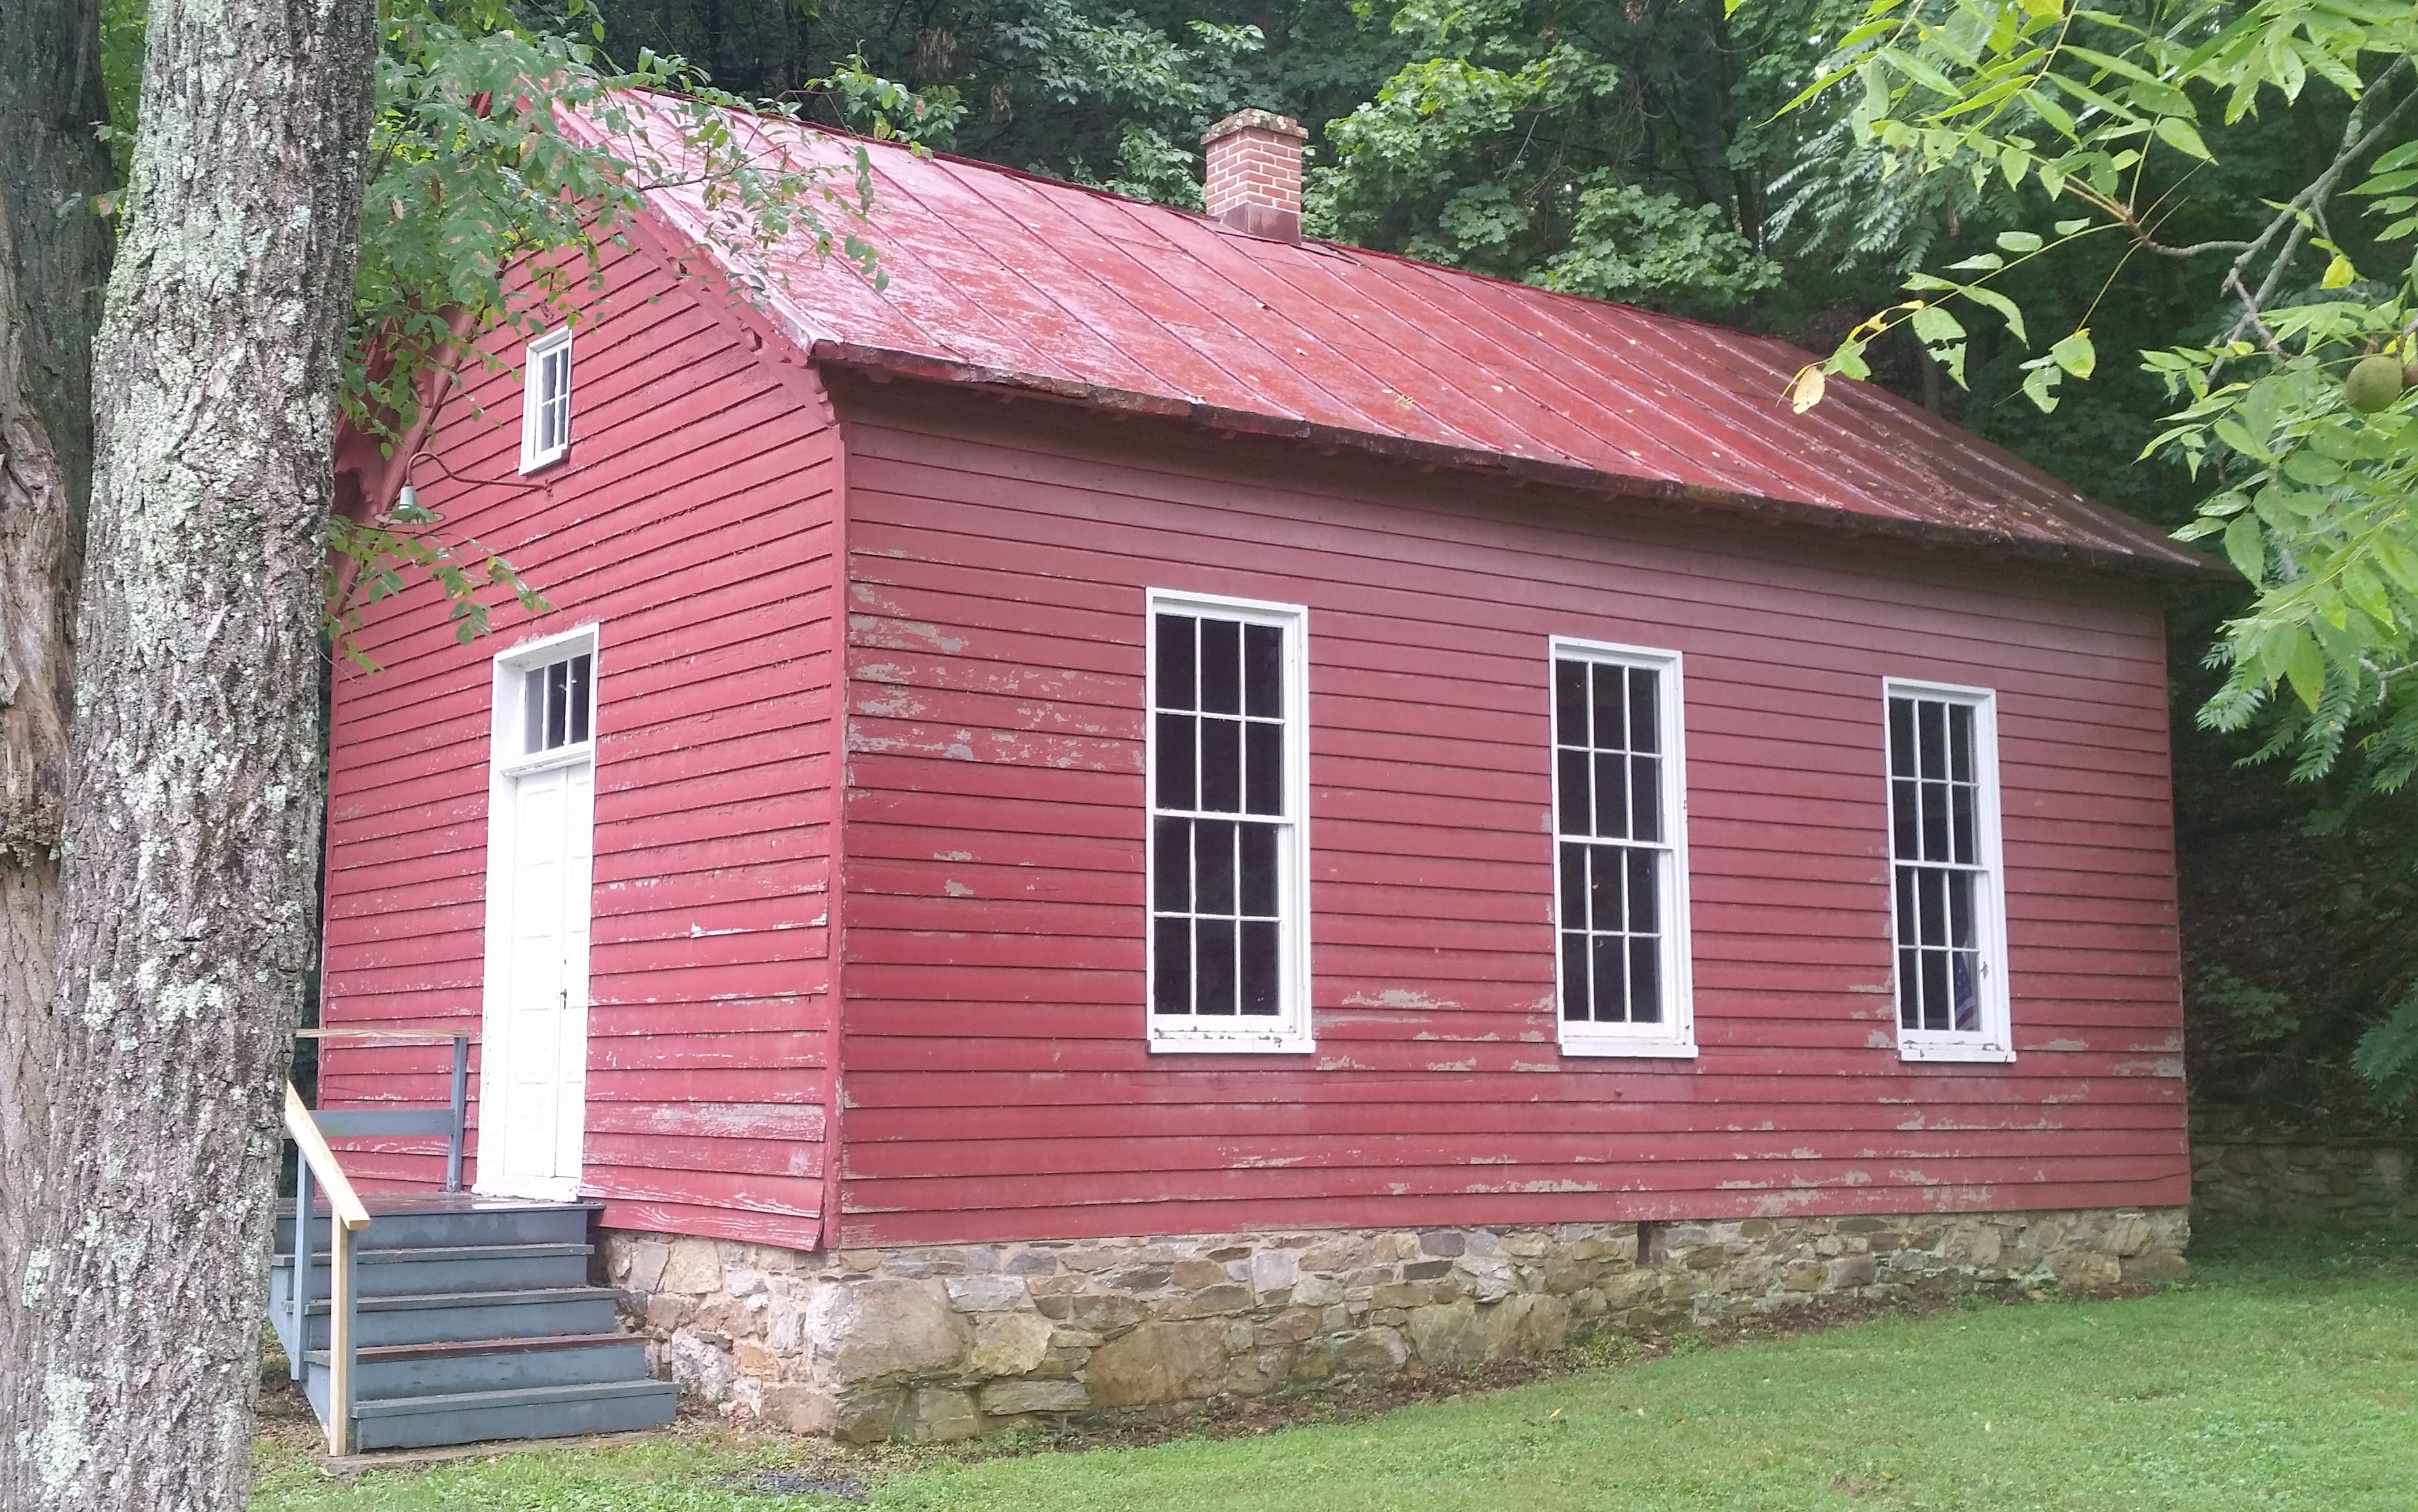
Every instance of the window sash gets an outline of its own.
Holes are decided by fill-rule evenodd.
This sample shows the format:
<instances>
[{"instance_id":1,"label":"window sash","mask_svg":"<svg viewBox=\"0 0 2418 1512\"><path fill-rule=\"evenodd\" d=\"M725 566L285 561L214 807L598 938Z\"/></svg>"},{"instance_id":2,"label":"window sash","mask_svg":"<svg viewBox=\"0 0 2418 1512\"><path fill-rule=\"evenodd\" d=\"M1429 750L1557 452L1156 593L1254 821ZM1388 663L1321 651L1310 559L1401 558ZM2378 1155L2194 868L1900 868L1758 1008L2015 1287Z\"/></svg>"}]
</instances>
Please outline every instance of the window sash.
<instances>
[{"instance_id":1,"label":"window sash","mask_svg":"<svg viewBox=\"0 0 2418 1512\"><path fill-rule=\"evenodd\" d=\"M1148 600L1148 989L1145 1013L1155 1048L1291 1050L1309 1048L1306 906L1304 612L1297 607L1155 591Z\"/></svg>"},{"instance_id":2,"label":"window sash","mask_svg":"<svg viewBox=\"0 0 2418 1512\"><path fill-rule=\"evenodd\" d=\"M1999 799L1997 781L1995 696L1988 691L1890 680L1884 693L1888 833L1890 847L1892 998L1901 1054L1909 1059L2012 1060L1998 844Z\"/></svg>"},{"instance_id":3,"label":"window sash","mask_svg":"<svg viewBox=\"0 0 2418 1512\"><path fill-rule=\"evenodd\" d=\"M1555 1010L1563 1047L1584 1053L1693 1055L1688 932L1681 667L1677 653L1556 638L1551 643L1549 701L1553 797Z\"/></svg>"},{"instance_id":4,"label":"window sash","mask_svg":"<svg viewBox=\"0 0 2418 1512\"><path fill-rule=\"evenodd\" d=\"M571 329L565 327L532 339L527 345L524 375L522 471L529 471L561 458L569 450L572 383Z\"/></svg>"}]
</instances>

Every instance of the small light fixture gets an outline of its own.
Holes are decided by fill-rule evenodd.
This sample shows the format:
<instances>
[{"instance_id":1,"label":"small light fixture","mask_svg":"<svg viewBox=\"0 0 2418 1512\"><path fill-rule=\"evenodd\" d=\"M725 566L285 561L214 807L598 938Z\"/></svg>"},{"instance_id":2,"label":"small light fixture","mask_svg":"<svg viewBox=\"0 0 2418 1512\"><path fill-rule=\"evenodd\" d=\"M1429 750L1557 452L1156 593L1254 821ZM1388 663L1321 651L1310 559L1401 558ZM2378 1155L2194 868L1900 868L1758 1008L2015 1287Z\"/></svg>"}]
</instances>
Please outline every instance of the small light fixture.
<instances>
[{"instance_id":1,"label":"small light fixture","mask_svg":"<svg viewBox=\"0 0 2418 1512\"><path fill-rule=\"evenodd\" d=\"M397 501L397 512L407 512L418 510L417 489L413 484L406 482L401 486Z\"/></svg>"}]
</instances>

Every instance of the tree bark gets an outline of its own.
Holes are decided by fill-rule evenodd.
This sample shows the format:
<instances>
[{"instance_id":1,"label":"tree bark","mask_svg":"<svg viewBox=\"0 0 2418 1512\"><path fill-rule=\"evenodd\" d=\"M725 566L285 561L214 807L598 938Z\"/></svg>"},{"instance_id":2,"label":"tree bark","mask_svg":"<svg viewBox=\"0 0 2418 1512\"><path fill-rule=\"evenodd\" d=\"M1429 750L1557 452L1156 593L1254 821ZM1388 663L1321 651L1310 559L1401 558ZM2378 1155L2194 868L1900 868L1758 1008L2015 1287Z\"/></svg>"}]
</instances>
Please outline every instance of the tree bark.
<instances>
[{"instance_id":1,"label":"tree bark","mask_svg":"<svg viewBox=\"0 0 2418 1512\"><path fill-rule=\"evenodd\" d=\"M375 46L375 0L154 0L126 226L95 355L97 461L83 591L62 864L64 902L40 1195L20 1293L23 1313L0 1410L15 1452L0 1455L0 1501L12 1512L240 1512L248 1490L284 1077L314 945L320 782L316 664L342 336L350 307Z\"/></svg>"},{"instance_id":2,"label":"tree bark","mask_svg":"<svg viewBox=\"0 0 2418 1512\"><path fill-rule=\"evenodd\" d=\"M55 850L67 771L71 660L69 634L91 466L90 359L113 237L91 202L113 187L110 158L93 126L108 115L99 69L99 8L94 0L12 0L0 9L0 160L9 166L0 184L0 1363L12 1357L16 1290L23 1276L51 1025L60 903Z\"/></svg>"}]
</instances>

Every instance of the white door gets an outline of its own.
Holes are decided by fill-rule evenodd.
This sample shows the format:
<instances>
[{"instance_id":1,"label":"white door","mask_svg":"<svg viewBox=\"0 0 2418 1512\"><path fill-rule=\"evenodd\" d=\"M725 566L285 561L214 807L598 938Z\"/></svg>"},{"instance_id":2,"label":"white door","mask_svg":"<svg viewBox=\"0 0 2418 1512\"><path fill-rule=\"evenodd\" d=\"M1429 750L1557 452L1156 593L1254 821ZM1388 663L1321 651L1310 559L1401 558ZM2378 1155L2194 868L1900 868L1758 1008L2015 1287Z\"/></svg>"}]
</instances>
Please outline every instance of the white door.
<instances>
[{"instance_id":1,"label":"white door","mask_svg":"<svg viewBox=\"0 0 2418 1512\"><path fill-rule=\"evenodd\" d=\"M491 793L486 970L477 1191L559 1200L578 1195L582 1161L593 832L593 759L584 710L573 740L559 719L533 739L502 743ZM534 715L544 718L543 680L551 668L511 669L498 684L541 679ZM582 656L572 695L585 702L589 659ZM514 697L499 701L501 715L524 701ZM559 704L563 677L554 678Z\"/></svg>"}]
</instances>

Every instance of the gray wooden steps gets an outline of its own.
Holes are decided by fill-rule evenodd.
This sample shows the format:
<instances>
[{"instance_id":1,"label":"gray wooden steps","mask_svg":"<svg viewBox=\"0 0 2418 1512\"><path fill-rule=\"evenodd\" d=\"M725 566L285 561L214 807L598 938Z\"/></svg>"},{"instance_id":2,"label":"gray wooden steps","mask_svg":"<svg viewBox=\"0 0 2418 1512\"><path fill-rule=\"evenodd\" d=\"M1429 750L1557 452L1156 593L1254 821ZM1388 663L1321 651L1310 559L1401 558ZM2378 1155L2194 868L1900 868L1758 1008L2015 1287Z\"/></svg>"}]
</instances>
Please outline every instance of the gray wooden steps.
<instances>
[{"instance_id":1,"label":"gray wooden steps","mask_svg":"<svg viewBox=\"0 0 2418 1512\"><path fill-rule=\"evenodd\" d=\"M357 1234L354 1380L354 1444L363 1450L563 1436L657 1427L670 1420L677 1404L674 1384L649 1376L644 1343L616 1330L617 1291L587 1284L592 1204L524 1202L456 1196L371 1199L372 1224ZM280 1254L271 1277L271 1316L290 1357L300 1355L306 1392L323 1423L329 1413L329 1292L325 1214L313 1217L309 1294L299 1338L292 1336L292 1218L279 1221Z\"/></svg>"}]
</instances>

